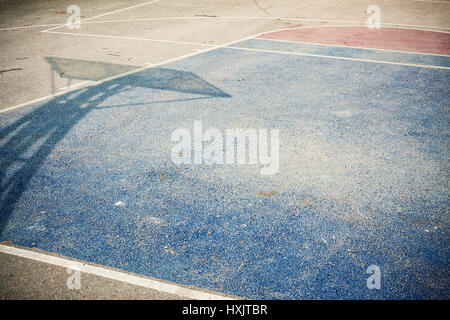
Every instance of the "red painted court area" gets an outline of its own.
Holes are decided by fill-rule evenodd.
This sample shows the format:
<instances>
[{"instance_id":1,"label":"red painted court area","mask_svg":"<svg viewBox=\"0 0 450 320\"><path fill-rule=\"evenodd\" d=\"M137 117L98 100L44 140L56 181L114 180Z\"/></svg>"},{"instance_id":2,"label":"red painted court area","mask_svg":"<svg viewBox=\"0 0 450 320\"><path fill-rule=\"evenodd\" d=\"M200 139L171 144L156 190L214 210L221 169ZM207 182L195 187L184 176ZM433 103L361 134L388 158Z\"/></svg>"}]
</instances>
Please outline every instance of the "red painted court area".
<instances>
[{"instance_id":1,"label":"red painted court area","mask_svg":"<svg viewBox=\"0 0 450 320\"><path fill-rule=\"evenodd\" d=\"M258 38L278 40L283 40L312 43L356 47L391 50L398 50L410 52L427 53L445 55L450 55L450 33L410 29L391 28L369 29L366 27L315 27L313 28L304 28L293 30L285 30L263 35Z\"/></svg>"}]
</instances>

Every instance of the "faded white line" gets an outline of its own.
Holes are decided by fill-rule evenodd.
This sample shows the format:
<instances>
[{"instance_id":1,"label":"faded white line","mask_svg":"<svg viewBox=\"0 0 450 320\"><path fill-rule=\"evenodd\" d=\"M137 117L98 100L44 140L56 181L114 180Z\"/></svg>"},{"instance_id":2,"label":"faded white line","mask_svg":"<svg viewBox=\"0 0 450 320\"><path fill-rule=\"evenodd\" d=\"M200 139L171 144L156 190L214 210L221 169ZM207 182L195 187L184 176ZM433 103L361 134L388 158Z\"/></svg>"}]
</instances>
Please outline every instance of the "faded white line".
<instances>
[{"instance_id":1,"label":"faded white line","mask_svg":"<svg viewBox=\"0 0 450 320\"><path fill-rule=\"evenodd\" d=\"M266 34L271 33L289 30L302 29L324 28L345 27L351 27L351 25L344 25L340 24L342 25L326 25L306 26L290 28L284 28L260 33L257 35L254 36L256 37ZM420 28L420 26L409 26L409 27L398 25L393 25L391 26L387 26L386 28L404 29L409 30L430 31L432 31L440 33L450 34L450 32L446 31L425 29ZM425 27L427 28L448 29L450 30L450 28L438 27ZM361 23L361 26L365 26L365 23Z\"/></svg>"},{"instance_id":2,"label":"faded white line","mask_svg":"<svg viewBox=\"0 0 450 320\"><path fill-rule=\"evenodd\" d=\"M154 67L175 61L207 52L211 50L217 49L222 47L226 47L232 44L236 43L261 36L265 34L282 31L298 29L315 28L337 27L346 26L344 25L330 25L328 26L308 26L292 28L283 28L272 30L265 31L258 33L236 40L226 43L217 45L209 48L203 49L199 49L198 51L171 59L166 60L152 65L147 64L147 66L134 70L115 76L103 79L103 80L86 85L89 86L100 84L104 82L142 71L146 69ZM33 104L34 103L41 102L54 97L67 93L68 92L60 92L62 93L53 94L16 105L0 110L0 114L5 112L10 111ZM414 30L420 30L419 28ZM447 31L442 33L448 33ZM413 28L408 28L413 30ZM76 88L71 88L74 90ZM69 92L73 90L67 91Z\"/></svg>"},{"instance_id":3,"label":"faded white line","mask_svg":"<svg viewBox=\"0 0 450 320\"><path fill-rule=\"evenodd\" d=\"M41 25L36 25L24 26L14 27L0 28L0 31L6 31L10 30L23 29L36 28L43 27L56 26L60 26L60 24L45 24Z\"/></svg>"},{"instance_id":4,"label":"faded white line","mask_svg":"<svg viewBox=\"0 0 450 320\"><path fill-rule=\"evenodd\" d=\"M331 44L318 43L310 42L297 41L285 40L277 39L263 38L259 37L254 39L256 40L273 41L277 42L290 43L296 44L295 43L311 45L328 46L347 48L361 49L368 50L380 51L393 52L411 54L424 55L439 56L446 57L450 57L450 55L438 54L430 53L416 52L400 50L384 49L376 48L362 47L354 46L350 46Z\"/></svg>"},{"instance_id":5,"label":"faded white line","mask_svg":"<svg viewBox=\"0 0 450 320\"><path fill-rule=\"evenodd\" d=\"M80 36L92 37L103 38L121 39L130 40L150 41L154 42L169 43L188 45L202 46L213 47L214 45L193 42L179 41L174 40L154 39L149 38L131 37L121 36L101 35L91 34L81 33L63 32L53 31L49 31L46 33L57 34L69 35Z\"/></svg>"},{"instance_id":6,"label":"faded white line","mask_svg":"<svg viewBox=\"0 0 450 320\"><path fill-rule=\"evenodd\" d=\"M214 46L194 52L170 59L154 64L146 63L147 66L133 70L114 76L109 77L95 82L91 82L87 83L84 87L94 86L102 83L108 81L132 74L151 68L155 67L179 60L204 53L209 51L249 39L262 34L263 33L258 33L260 34L253 35L237 40ZM75 85L72 85L70 90L66 92L62 92L49 95L29 101L19 104L0 110L0 114L5 112L10 111L27 106L40 102L45 101L51 98L59 96L80 88Z\"/></svg>"},{"instance_id":7,"label":"faded white line","mask_svg":"<svg viewBox=\"0 0 450 320\"><path fill-rule=\"evenodd\" d=\"M357 61L373 63L379 63L396 65L409 66L425 68L440 69L446 69L450 70L450 67L433 66L427 65L414 64L385 61L354 58L334 56L321 55L304 53L295 52L291 52L272 50L268 50L248 48L238 47L226 46L226 48L237 50L260 52L272 53L290 55L306 56L323 58L343 60Z\"/></svg>"},{"instance_id":8,"label":"faded white line","mask_svg":"<svg viewBox=\"0 0 450 320\"><path fill-rule=\"evenodd\" d=\"M55 256L11 246L0 245L0 252L58 266L66 268L78 269L81 272L131 284L166 293L171 294L190 299L201 300L236 300L232 298L224 295L210 293L199 290L189 288L155 279L146 278L110 269Z\"/></svg>"},{"instance_id":9,"label":"faded white line","mask_svg":"<svg viewBox=\"0 0 450 320\"><path fill-rule=\"evenodd\" d=\"M450 1L446 1L430 0L412 0L415 2L419 2L434 3L446 4L450 4Z\"/></svg>"},{"instance_id":10,"label":"faded white line","mask_svg":"<svg viewBox=\"0 0 450 320\"><path fill-rule=\"evenodd\" d=\"M367 21L339 20L315 19L311 18L281 17L236 16L193 16L171 17L144 18L130 19L101 20L99 21L88 21L100 16L97 16L80 20L80 24L101 24L121 22L134 22L153 21L176 20L192 20L207 19L211 20L218 19L244 19L255 20L259 19L270 20L304 21L317 22L340 23L344 23L361 25L365 25ZM55 28L43 30L40 32L47 32L69 25L67 24L45 24L41 25L13 27L1 28L0 31L45 27L51 26ZM381 26L402 27L410 27L421 28L425 30L431 30L435 29L450 30L450 27L416 25L390 23L382 23ZM130 8L120 9L122 10L126 10ZM323 28L328 26L319 26ZM423 2L431 2L429 1L420 1ZM107 13L108 15L115 12ZM450 2L441 2L444 3L450 3Z\"/></svg>"},{"instance_id":11,"label":"faded white line","mask_svg":"<svg viewBox=\"0 0 450 320\"><path fill-rule=\"evenodd\" d=\"M151 1L128 7L105 13L95 16L81 20L81 22L90 20L108 15L131 9L147 5L161 1L162 0L154 0L152 1ZM67 24L62 24L64 25L59 25L55 27L43 31L41 32L46 32L63 27L69 25Z\"/></svg>"},{"instance_id":12,"label":"faded white line","mask_svg":"<svg viewBox=\"0 0 450 320\"><path fill-rule=\"evenodd\" d=\"M96 81L88 80L86 80L72 85L65 86L58 89L61 91L65 91L63 92L66 93L66 91L71 91L71 89L76 88L78 88L85 85L89 83L92 83Z\"/></svg>"},{"instance_id":13,"label":"faded white line","mask_svg":"<svg viewBox=\"0 0 450 320\"><path fill-rule=\"evenodd\" d=\"M86 22L89 19L82 20L81 24L101 24L105 23L126 22L158 21L169 20L190 20L207 19L211 20L220 19L233 19L237 20L242 19L256 20L260 19L265 20L279 20L296 21L317 22L338 23L342 23L362 25L366 25L367 21L341 20L321 19L309 18L287 17L270 17L248 16L186 16L182 17L163 17L149 18L127 19L106 20ZM415 28L432 29L437 29L450 30L449 27L414 25L384 22L380 26L405 27ZM49 31L53 29L43 30L42 32ZM66 25L61 25L61 27Z\"/></svg>"},{"instance_id":14,"label":"faded white line","mask_svg":"<svg viewBox=\"0 0 450 320\"><path fill-rule=\"evenodd\" d=\"M83 81L79 83L73 84L68 87L67 86L59 89L60 90L65 90L67 91L63 91L35 99L19 104L0 110L0 114L33 104L45 101L50 99L67 93L81 88L97 84L100 82L90 81L92 80L86 80L88 81Z\"/></svg>"}]
</instances>

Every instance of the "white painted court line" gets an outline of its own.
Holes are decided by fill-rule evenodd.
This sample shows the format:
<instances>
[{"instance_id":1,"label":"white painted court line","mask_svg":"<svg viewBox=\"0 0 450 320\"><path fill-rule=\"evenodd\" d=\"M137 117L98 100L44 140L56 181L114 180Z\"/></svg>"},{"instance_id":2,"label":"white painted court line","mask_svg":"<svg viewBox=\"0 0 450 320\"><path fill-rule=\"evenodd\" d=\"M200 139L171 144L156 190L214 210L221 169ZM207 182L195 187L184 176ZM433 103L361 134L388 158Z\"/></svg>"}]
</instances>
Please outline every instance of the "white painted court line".
<instances>
[{"instance_id":1,"label":"white painted court line","mask_svg":"<svg viewBox=\"0 0 450 320\"><path fill-rule=\"evenodd\" d=\"M68 93L65 91L72 91L70 90L74 87L79 89L81 87L89 83L92 83L96 81L88 80L86 80L79 83L62 87L57 90L59 90L65 92L63 93Z\"/></svg>"},{"instance_id":2,"label":"white painted court line","mask_svg":"<svg viewBox=\"0 0 450 320\"><path fill-rule=\"evenodd\" d=\"M226 48L237 50L260 52L272 53L290 55L306 56L323 58L334 59L344 60L357 61L373 63L379 63L396 65L409 66L425 68L440 69L446 69L450 70L450 67L433 66L427 65L411 64L386 61L354 58L334 56L321 55L304 53L295 52L291 52L272 50L268 50L248 48L226 46Z\"/></svg>"},{"instance_id":3,"label":"white painted court line","mask_svg":"<svg viewBox=\"0 0 450 320\"><path fill-rule=\"evenodd\" d=\"M94 275L139 286L158 291L179 296L180 297L197 300L234 300L236 299L223 295L210 293L195 289L193 289L155 279L146 278L135 275L85 263L83 263L64 258L38 252L0 244L0 252L58 266L78 270L83 273Z\"/></svg>"},{"instance_id":4,"label":"white painted court line","mask_svg":"<svg viewBox=\"0 0 450 320\"><path fill-rule=\"evenodd\" d=\"M165 43L174 43L186 45L190 45L209 46L214 47L214 45L199 43L180 41L174 41L162 39L139 38L137 37L113 36L78 33L66 32L49 31L45 33L61 34L81 36L95 37L102 38L112 38L133 40L150 41ZM328 25L326 26L307 26L292 28L284 28L270 31L262 32L252 36L257 38L258 36L270 33L282 31L299 29L318 28L341 27L349 27L349 25ZM444 31L440 31L409 27L389 26L389 28L393 28L413 30L432 31L442 33L449 34L450 32ZM195 18L205 18L205 17L197 17ZM450 29L450 28L441 28L444 29ZM383 50L381 49L373 49L376 50ZM207 19L212 17L206 17Z\"/></svg>"},{"instance_id":5,"label":"white painted court line","mask_svg":"<svg viewBox=\"0 0 450 320\"><path fill-rule=\"evenodd\" d=\"M208 47L212 47L215 45L200 43L181 41L170 40L156 39L147 38L133 37L119 36L101 35L91 34L81 33L63 32L53 31L49 31L45 33L58 34L68 35L83 36L89 37L106 38L118 39L133 40L148 41L155 42L180 44L187 45L204 46Z\"/></svg>"},{"instance_id":6,"label":"white painted court line","mask_svg":"<svg viewBox=\"0 0 450 320\"><path fill-rule=\"evenodd\" d=\"M60 26L60 24L45 24L41 25L36 25L24 26L12 27L4 28L0 28L0 31L4 31L20 29L38 28L41 27L58 26Z\"/></svg>"},{"instance_id":7,"label":"white painted court line","mask_svg":"<svg viewBox=\"0 0 450 320\"><path fill-rule=\"evenodd\" d=\"M418 2L433 3L448 4L450 4L450 1L446 1L430 0L413 0L414 2Z\"/></svg>"},{"instance_id":8,"label":"white painted court line","mask_svg":"<svg viewBox=\"0 0 450 320\"><path fill-rule=\"evenodd\" d=\"M80 84L75 84L71 86L70 90L49 95L19 104L0 110L0 114L34 104L35 103L42 102L55 97L62 95L80 88L98 85L105 82L125 76L133 74L144 70L162 65L179 60L200 54L229 45L252 38L255 36L261 35L263 33L258 33L260 34L252 35L247 37L222 44L217 45L204 49L199 50L194 52L170 59L162 61L158 63L154 64L146 63L146 66L117 75L106 78L99 81L90 81L83 86L80 86Z\"/></svg>"},{"instance_id":9,"label":"white painted court line","mask_svg":"<svg viewBox=\"0 0 450 320\"><path fill-rule=\"evenodd\" d=\"M352 25L344 24L346 25L338 24L336 25L324 25L310 26L306 26L290 28L289 27L275 30L271 31L262 32L254 36L257 37L266 34L278 32L283 31L301 29L325 28L346 27L352 27ZM446 31L425 29L419 28L419 26L414 27L410 27L394 25L392 26L385 26L385 28L404 29L408 30L429 31L440 33L450 34L450 31ZM365 23L360 25L365 27L366 25ZM440 28L441 29L450 29L450 28ZM439 29L439 27L435 27L433 28L438 28Z\"/></svg>"},{"instance_id":10,"label":"white painted court line","mask_svg":"<svg viewBox=\"0 0 450 320\"><path fill-rule=\"evenodd\" d=\"M83 88L84 86L88 86L93 85L99 83L99 82L92 81L90 80L86 80L88 81L83 81L79 83L73 84L68 87L67 86L59 89L60 90L68 89L65 91L63 91L42 97L29 101L19 104L0 110L0 114L33 104L45 101L52 98L62 95L75 90Z\"/></svg>"},{"instance_id":11,"label":"white painted court line","mask_svg":"<svg viewBox=\"0 0 450 320\"><path fill-rule=\"evenodd\" d=\"M92 82L85 86L90 86L95 85L124 76L145 70L146 69L154 67L175 61L179 60L206 52L212 50L228 46L235 43L258 37L265 34L282 31L298 29L312 28L341 27L347 25L330 25L328 26L308 26L292 28L284 28L267 31L262 32L245 37L241 39L235 40L227 43L221 44L214 46L188 54L184 55L155 64L148 65L144 67L111 77L96 82ZM74 84L69 91L57 93L39 98L19 104L0 110L0 114L6 112L14 110L23 107L36 103L41 102L77 89L80 89ZM412 29L415 30L422 30L420 29ZM424 66L419 65L420 68ZM386 63L385 61L380 63ZM445 33L450 33L448 32L442 32Z\"/></svg>"},{"instance_id":12,"label":"white painted court line","mask_svg":"<svg viewBox=\"0 0 450 320\"><path fill-rule=\"evenodd\" d=\"M343 20L320 19L308 18L286 17L241 16L193 16L184 16L182 17L165 17L149 18L127 19L106 20L85 22L96 17L82 20L80 24L101 24L105 23L128 22L158 21L171 20L199 20L203 19L210 20L224 19L245 20L256 20L260 19L265 20L277 20L296 21L317 22L340 23L354 24L364 26L368 23L365 21ZM430 26L418 25L402 24L383 22L381 26L413 28L430 29L435 29L450 30L450 27ZM50 31L56 28L52 28L47 30L41 31L42 32ZM67 25L59 25L57 28L62 27Z\"/></svg>"},{"instance_id":13,"label":"white painted court line","mask_svg":"<svg viewBox=\"0 0 450 320\"><path fill-rule=\"evenodd\" d=\"M92 82L85 86L90 86L95 85L124 76L145 70L146 69L158 66L175 61L200 54L205 52L223 47L226 47L235 43L258 37L265 34L282 31L298 29L313 28L340 27L349 25L329 25L327 26L308 26L292 28L283 28L272 30L262 32L245 37L241 39L236 40L226 43L213 46L209 48L196 50L196 52L184 55L155 64L146 63L145 67L127 72L101 80L102 81ZM41 102L77 89L79 89L76 85L72 85L69 91L57 93L39 98L19 104L0 110L0 114L5 112L14 110L23 107L36 103ZM408 29L419 30L423 29L408 28ZM450 33L443 31L438 31L444 33ZM419 65L420 68L424 66Z\"/></svg>"},{"instance_id":14,"label":"white painted court line","mask_svg":"<svg viewBox=\"0 0 450 320\"><path fill-rule=\"evenodd\" d=\"M410 51L396 50L388 49L372 48L366 47L350 46L331 44L318 43L310 42L297 41L285 40L278 39L262 38L255 38L255 40L273 41L277 42L290 43L296 44L295 43L311 45L328 46L347 48L362 49L367 50L380 51L393 52L410 54L425 55L437 56L446 57L450 57L450 55L438 54L428 53L414 52Z\"/></svg>"},{"instance_id":15,"label":"white painted court line","mask_svg":"<svg viewBox=\"0 0 450 320\"><path fill-rule=\"evenodd\" d=\"M80 33L65 32L53 31L48 31L45 33L49 33L65 35L84 36L89 37L106 38L132 40L149 41L153 42L168 43L187 45L191 45L209 47L215 47L215 45L194 42L182 41L160 39L120 36L103 35ZM292 28L286 28L263 32L252 36L256 38L257 37L266 34L283 31L299 29L317 28L340 27L347 27L350 25L329 25L327 26L308 26ZM415 52L410 52L397 50L393 50L370 48L361 48L362 49L366 49L387 51L398 52L411 53ZM432 31L430 30L414 28L408 28L395 26L391 26L388 28L398 28L411 30ZM295 42L297 41L280 40L268 39L260 38L258 39L268 40L288 42ZM450 32L442 31L433 31L436 32L448 34ZM193 18L216 18L214 17L190 17ZM155 18L158 19L173 19L171 18ZM438 56L446 56L442 55L436 54ZM306 41L302 43L308 44ZM138 19L141 20L148 20L146 19ZM190 18L188 17L181 17L184 18ZM327 45L325 44L318 44L321 45ZM338 46L341 47L347 47L345 46ZM128 21L134 21L133 19ZM434 55L433 53L428 55ZM359 48L357 47L351 47L354 48ZM416 53L419 54L424 54L422 53Z\"/></svg>"},{"instance_id":16,"label":"white painted court line","mask_svg":"<svg viewBox=\"0 0 450 320\"><path fill-rule=\"evenodd\" d=\"M81 20L81 22L90 20L108 15L131 9L147 5L161 1L162 0L155 0L151 1L128 7L120 9L102 14L88 18ZM43 31L41 32L46 32L59 28L69 25L67 23L66 24L60 25L57 26Z\"/></svg>"},{"instance_id":17,"label":"white painted court line","mask_svg":"<svg viewBox=\"0 0 450 320\"><path fill-rule=\"evenodd\" d=\"M267 31L262 32L245 37L241 39L236 40L226 43L217 45L209 48L203 49L198 50L195 52L177 57L172 59L166 60L156 64L151 64L147 63L145 67L127 72L95 82L90 82L87 86L95 85L124 76L145 70L146 69L154 67L189 57L204 53L205 52L223 47L226 47L232 44L254 38L256 38L262 35L270 33L289 30L309 28L315 28L336 27L349 26L347 25L330 25L328 26L308 26L292 28L283 28ZM70 91L57 93L36 99L19 104L0 110L0 114L6 112L14 110L23 107L36 103L41 102L77 89L76 85L72 85ZM422 30L420 29L413 29L416 30ZM442 33L448 33L447 31Z\"/></svg>"}]
</instances>

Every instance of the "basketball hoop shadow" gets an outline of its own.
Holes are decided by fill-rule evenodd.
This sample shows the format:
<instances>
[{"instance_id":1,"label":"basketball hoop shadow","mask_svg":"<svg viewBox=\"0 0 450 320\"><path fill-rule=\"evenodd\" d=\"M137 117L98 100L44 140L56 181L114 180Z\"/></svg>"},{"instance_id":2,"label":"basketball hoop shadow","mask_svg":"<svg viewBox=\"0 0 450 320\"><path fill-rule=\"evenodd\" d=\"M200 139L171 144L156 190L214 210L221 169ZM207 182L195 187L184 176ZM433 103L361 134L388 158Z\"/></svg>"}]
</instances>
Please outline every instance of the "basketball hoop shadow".
<instances>
[{"instance_id":1,"label":"basketball hoop shadow","mask_svg":"<svg viewBox=\"0 0 450 320\"><path fill-rule=\"evenodd\" d=\"M60 95L47 102L32 108L15 121L8 121L7 114L0 124L0 176L0 235L2 235L11 215L33 176L56 146L76 124L84 118L91 110L118 107L106 103L107 99L121 91L136 87L141 87L159 90L166 90L199 95L164 101L150 101L139 103L143 105L157 103L180 103L187 100L221 98L227 98L231 96L192 73L184 71L162 68L149 68L127 76L102 82L94 86L89 86ZM61 77L67 78L70 86L72 79L80 79L97 81L125 72L135 70L133 67L67 59L55 58L48 58L53 73L60 73ZM133 104L127 104L122 106L133 107Z\"/></svg>"},{"instance_id":2,"label":"basketball hoop shadow","mask_svg":"<svg viewBox=\"0 0 450 320\"><path fill-rule=\"evenodd\" d=\"M230 97L230 96L211 84L190 72L164 68L155 67L143 70L125 77L116 79L115 82L122 86L141 87L163 90L175 91L213 97ZM44 57L50 66L51 70L52 93L56 93L55 82L55 74L67 79L67 88L71 86L73 80L80 80L99 81L130 72L143 68L142 67L82 60L53 57Z\"/></svg>"}]
</instances>

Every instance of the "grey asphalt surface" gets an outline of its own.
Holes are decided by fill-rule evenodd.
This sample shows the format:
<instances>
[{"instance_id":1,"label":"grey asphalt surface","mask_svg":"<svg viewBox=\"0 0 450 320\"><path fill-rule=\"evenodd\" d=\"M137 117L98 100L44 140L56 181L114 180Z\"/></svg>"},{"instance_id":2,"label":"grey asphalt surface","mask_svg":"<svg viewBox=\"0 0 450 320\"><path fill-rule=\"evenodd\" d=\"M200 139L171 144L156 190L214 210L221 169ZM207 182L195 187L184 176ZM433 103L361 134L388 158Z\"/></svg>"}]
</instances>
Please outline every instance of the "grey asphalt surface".
<instances>
[{"instance_id":1,"label":"grey asphalt surface","mask_svg":"<svg viewBox=\"0 0 450 320\"><path fill-rule=\"evenodd\" d=\"M184 300L187 298L159 291L107 278L81 272L80 275L79 288L73 280L74 272L64 267L0 252L0 300ZM147 279L152 279L120 270L103 266L99 266L106 269L113 270ZM34 251L52 256L66 258L56 254L44 252L38 249L26 249ZM71 259L71 261L85 263L82 261ZM93 263L88 264L92 266L98 266ZM187 288L196 289L191 287L183 286ZM70 284L73 288L68 288Z\"/></svg>"},{"instance_id":2,"label":"grey asphalt surface","mask_svg":"<svg viewBox=\"0 0 450 320\"><path fill-rule=\"evenodd\" d=\"M148 300L177 300L181 299L180 297L137 286L122 282L88 274L81 274L81 289L69 289L66 282L71 274L68 274L65 268L53 265L7 254L0 253L0 299L4 300L27 299L43 299L47 300L60 299L80 299L99 300L106 299L110 300L114 299L137 300L143 299Z\"/></svg>"}]
</instances>

